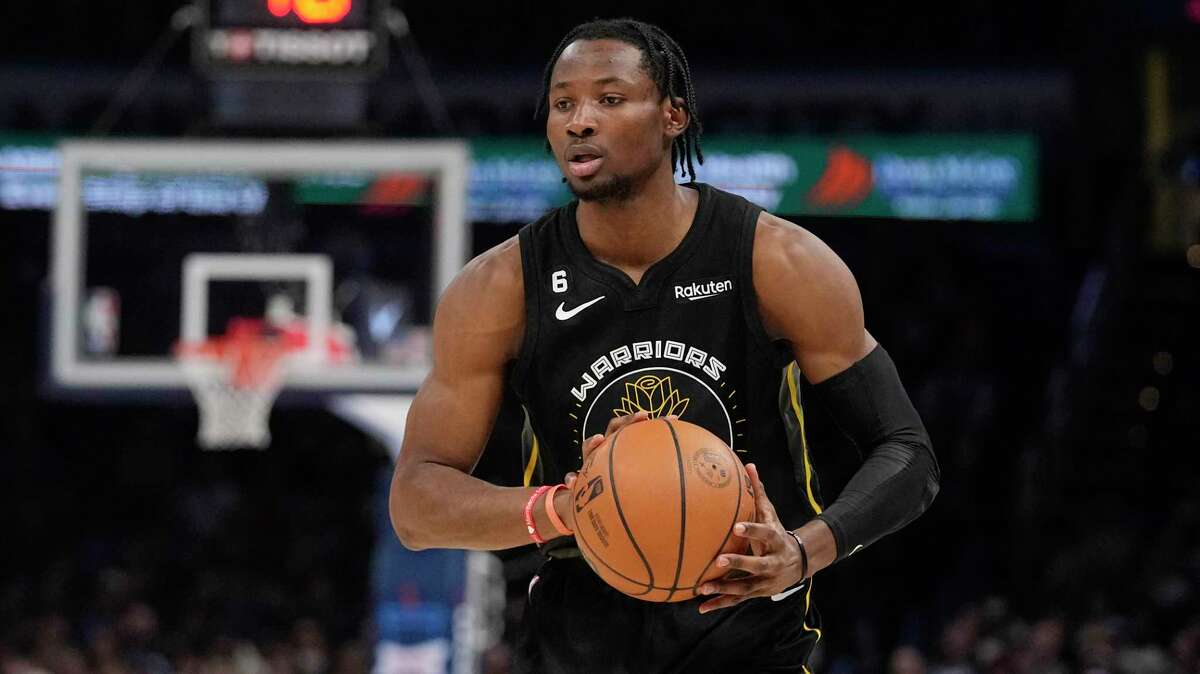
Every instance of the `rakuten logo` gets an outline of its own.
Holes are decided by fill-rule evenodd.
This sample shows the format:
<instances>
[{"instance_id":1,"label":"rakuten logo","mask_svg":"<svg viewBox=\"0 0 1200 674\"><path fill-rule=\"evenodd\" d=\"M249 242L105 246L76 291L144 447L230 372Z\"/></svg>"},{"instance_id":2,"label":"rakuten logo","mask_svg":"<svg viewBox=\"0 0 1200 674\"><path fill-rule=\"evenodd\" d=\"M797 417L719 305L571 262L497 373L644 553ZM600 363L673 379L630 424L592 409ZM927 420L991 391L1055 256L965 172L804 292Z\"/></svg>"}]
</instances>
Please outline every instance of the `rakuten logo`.
<instances>
[{"instance_id":1,"label":"rakuten logo","mask_svg":"<svg viewBox=\"0 0 1200 674\"><path fill-rule=\"evenodd\" d=\"M676 300L696 301L716 296L732 290L733 284L731 279L702 282L693 282L688 285L675 285L674 290L674 296Z\"/></svg>"}]
</instances>

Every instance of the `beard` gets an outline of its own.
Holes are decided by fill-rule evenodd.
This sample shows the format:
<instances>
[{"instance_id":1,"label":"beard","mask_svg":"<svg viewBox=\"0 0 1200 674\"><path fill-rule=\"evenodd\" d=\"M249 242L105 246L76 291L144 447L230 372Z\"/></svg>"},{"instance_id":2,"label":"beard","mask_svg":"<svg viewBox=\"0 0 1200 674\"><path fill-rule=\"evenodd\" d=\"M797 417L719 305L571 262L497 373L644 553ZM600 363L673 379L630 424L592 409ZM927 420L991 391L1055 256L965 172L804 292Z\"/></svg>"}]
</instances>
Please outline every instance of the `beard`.
<instances>
[{"instance_id":1,"label":"beard","mask_svg":"<svg viewBox=\"0 0 1200 674\"><path fill-rule=\"evenodd\" d=\"M628 173L614 173L603 179L595 180L579 185L564 175L563 179L575 198L581 201L592 201L599 204L622 204L637 197L653 178L656 171L662 168L660 163L650 162L643 167L638 167Z\"/></svg>"},{"instance_id":2,"label":"beard","mask_svg":"<svg viewBox=\"0 0 1200 674\"><path fill-rule=\"evenodd\" d=\"M606 180L578 186L567 178L567 185L572 194L581 201L590 202L608 202L621 203L629 200L634 196L636 187L635 180L629 175L615 175Z\"/></svg>"},{"instance_id":3,"label":"beard","mask_svg":"<svg viewBox=\"0 0 1200 674\"><path fill-rule=\"evenodd\" d=\"M631 174L614 174L605 180L594 181L590 184L576 185L568 178L564 178L571 193L582 202L613 203L619 204L630 200L639 193L651 178L659 167L652 164Z\"/></svg>"}]
</instances>

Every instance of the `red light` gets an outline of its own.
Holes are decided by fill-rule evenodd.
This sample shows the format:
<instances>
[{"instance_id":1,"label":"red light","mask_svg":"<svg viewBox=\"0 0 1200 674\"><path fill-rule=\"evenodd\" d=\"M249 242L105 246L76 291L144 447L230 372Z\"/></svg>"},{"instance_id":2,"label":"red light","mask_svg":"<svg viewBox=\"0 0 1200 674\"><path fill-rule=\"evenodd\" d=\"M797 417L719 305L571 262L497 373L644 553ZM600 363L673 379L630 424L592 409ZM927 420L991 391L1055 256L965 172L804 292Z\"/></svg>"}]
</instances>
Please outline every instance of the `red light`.
<instances>
[{"instance_id":1,"label":"red light","mask_svg":"<svg viewBox=\"0 0 1200 674\"><path fill-rule=\"evenodd\" d=\"M290 11L294 11L299 19L305 23L312 24L321 24L336 23L342 20L350 11L352 4L352 0L267 0L268 9L274 16L281 17L286 16Z\"/></svg>"},{"instance_id":2,"label":"red light","mask_svg":"<svg viewBox=\"0 0 1200 674\"><path fill-rule=\"evenodd\" d=\"M1200 23L1200 0L1190 0L1186 6L1187 15L1192 22Z\"/></svg>"}]
</instances>

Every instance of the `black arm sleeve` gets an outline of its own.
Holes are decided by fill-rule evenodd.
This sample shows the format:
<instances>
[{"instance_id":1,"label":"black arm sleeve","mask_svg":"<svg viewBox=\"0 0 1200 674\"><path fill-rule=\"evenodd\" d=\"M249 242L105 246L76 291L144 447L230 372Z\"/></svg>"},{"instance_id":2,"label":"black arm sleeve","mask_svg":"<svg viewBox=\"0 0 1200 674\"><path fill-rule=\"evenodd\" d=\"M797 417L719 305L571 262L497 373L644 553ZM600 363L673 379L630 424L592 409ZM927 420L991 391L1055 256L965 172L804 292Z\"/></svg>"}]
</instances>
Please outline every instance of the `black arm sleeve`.
<instances>
[{"instance_id":1,"label":"black arm sleeve","mask_svg":"<svg viewBox=\"0 0 1200 674\"><path fill-rule=\"evenodd\" d=\"M817 517L830 526L836 541L839 560L903 527L926 510L938 492L940 472L926 429L903 387L893 361L881 345L846 370L814 386L814 391L827 405L835 422L866 454L865 460L836 500Z\"/></svg>"}]
</instances>

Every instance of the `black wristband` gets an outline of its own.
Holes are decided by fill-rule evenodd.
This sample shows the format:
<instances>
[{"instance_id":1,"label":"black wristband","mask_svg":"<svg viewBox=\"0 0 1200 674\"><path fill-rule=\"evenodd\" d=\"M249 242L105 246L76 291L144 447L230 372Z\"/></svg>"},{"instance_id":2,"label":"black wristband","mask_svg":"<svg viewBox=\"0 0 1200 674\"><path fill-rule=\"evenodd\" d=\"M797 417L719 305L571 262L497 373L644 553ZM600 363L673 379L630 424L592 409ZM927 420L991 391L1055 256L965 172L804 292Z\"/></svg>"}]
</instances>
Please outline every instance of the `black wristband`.
<instances>
[{"instance_id":1,"label":"black wristband","mask_svg":"<svg viewBox=\"0 0 1200 674\"><path fill-rule=\"evenodd\" d=\"M796 532L792 530L785 530L797 543L799 548L802 564L802 573L801 582L807 579L808 575L809 562L805 544Z\"/></svg>"}]
</instances>

